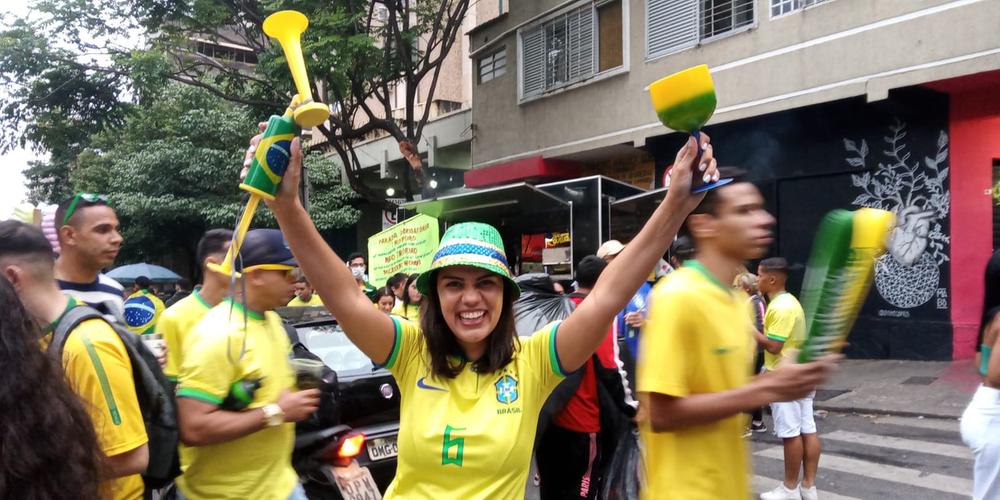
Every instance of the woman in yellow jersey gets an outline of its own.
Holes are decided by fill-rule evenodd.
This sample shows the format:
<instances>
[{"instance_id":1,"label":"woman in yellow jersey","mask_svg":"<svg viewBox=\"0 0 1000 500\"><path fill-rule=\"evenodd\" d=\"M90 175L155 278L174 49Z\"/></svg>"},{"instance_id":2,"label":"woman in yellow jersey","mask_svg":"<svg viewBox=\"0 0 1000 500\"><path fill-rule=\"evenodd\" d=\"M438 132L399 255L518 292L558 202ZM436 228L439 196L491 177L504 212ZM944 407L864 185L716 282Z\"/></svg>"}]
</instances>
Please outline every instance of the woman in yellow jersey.
<instances>
[{"instance_id":1,"label":"woman in yellow jersey","mask_svg":"<svg viewBox=\"0 0 1000 500\"><path fill-rule=\"evenodd\" d=\"M395 296L390 288L388 286L377 289L375 296L375 306L381 311L387 314L391 314L394 308L395 300Z\"/></svg>"},{"instance_id":2,"label":"woman in yellow jersey","mask_svg":"<svg viewBox=\"0 0 1000 500\"><path fill-rule=\"evenodd\" d=\"M491 226L474 222L453 225L445 232L431 265L415 282L423 298L419 325L380 313L354 285L350 271L322 239L298 198L302 151L297 138L292 144L292 157L277 199L269 203L300 266L352 342L376 362L383 364L397 379L401 395L397 474L384 497L412 499L449 498L476 499L523 499L539 410L550 392L566 374L582 366L605 336L614 315L621 310L666 250L687 214L697 206L703 195L692 195L688 189L671 189L641 231L604 272L587 299L564 321L546 326L531 336L517 338L511 305L521 292L511 276L499 233ZM691 138L678 153L671 175L673 186L690 186L699 145ZM702 155L696 174L708 180L719 177L707 136L702 133Z\"/></svg>"},{"instance_id":3,"label":"woman in yellow jersey","mask_svg":"<svg viewBox=\"0 0 1000 500\"><path fill-rule=\"evenodd\" d=\"M402 317L413 322L419 323L420 319L420 306L423 300L423 296L417 287L417 280L420 274L411 274L407 279L404 288L403 300L393 308L392 314Z\"/></svg>"},{"instance_id":4,"label":"woman in yellow jersey","mask_svg":"<svg viewBox=\"0 0 1000 500\"><path fill-rule=\"evenodd\" d=\"M0 278L0 337L0 364L5 370L4 389L0 391L0 437L0 468L4 477L0 482L0 496L7 498L28 498L96 500L112 492L101 490L102 456L91 420L80 399L71 389L59 364L48 357L39 342L41 335L7 279Z\"/></svg>"}]
</instances>

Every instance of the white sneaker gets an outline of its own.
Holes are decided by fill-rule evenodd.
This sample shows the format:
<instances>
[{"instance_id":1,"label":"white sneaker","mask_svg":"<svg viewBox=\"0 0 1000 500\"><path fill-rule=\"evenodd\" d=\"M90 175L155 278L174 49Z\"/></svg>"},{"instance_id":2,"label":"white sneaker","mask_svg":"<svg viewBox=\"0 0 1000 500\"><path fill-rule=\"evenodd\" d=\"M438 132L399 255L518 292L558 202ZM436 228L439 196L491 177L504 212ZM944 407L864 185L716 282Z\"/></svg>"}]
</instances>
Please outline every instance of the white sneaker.
<instances>
[{"instance_id":1,"label":"white sneaker","mask_svg":"<svg viewBox=\"0 0 1000 500\"><path fill-rule=\"evenodd\" d=\"M759 495L761 500L802 500L803 497L800 494L799 488L791 489L785 487L783 483L779 483L779 485L772 490Z\"/></svg>"},{"instance_id":2,"label":"white sneaker","mask_svg":"<svg viewBox=\"0 0 1000 500\"><path fill-rule=\"evenodd\" d=\"M802 500L818 500L818 494L817 489L815 485L811 487L807 488L800 485L799 490Z\"/></svg>"}]
</instances>

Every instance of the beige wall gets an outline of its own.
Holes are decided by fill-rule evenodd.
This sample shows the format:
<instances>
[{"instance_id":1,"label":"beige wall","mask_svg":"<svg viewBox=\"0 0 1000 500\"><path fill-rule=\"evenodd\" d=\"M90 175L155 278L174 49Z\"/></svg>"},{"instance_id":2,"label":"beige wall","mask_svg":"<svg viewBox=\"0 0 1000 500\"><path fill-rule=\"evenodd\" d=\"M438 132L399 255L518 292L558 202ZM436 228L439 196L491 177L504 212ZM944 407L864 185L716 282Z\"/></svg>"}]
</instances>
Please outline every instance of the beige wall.
<instances>
[{"instance_id":1,"label":"beige wall","mask_svg":"<svg viewBox=\"0 0 1000 500\"><path fill-rule=\"evenodd\" d=\"M484 54L502 45L507 49L507 73L473 89L473 121L477 130L473 145L473 165L484 166L525 156L539 155L556 157L620 143L643 144L646 137L667 133L657 122L643 87L656 79L683 68L704 63L712 67L719 101L716 123L858 95L867 95L872 101L884 98L888 89L1000 68L1000 0L836 0L771 20L768 0L757 0L757 24L753 29L646 62L645 0L625 0L627 72L599 80L595 79L529 102L518 102L516 26L556 7L577 6L582 3L551 0L512 0L509 15L471 35L473 53L491 42ZM806 43L810 44L779 54L782 49ZM926 9L942 9L931 14Z\"/></svg>"}]
</instances>

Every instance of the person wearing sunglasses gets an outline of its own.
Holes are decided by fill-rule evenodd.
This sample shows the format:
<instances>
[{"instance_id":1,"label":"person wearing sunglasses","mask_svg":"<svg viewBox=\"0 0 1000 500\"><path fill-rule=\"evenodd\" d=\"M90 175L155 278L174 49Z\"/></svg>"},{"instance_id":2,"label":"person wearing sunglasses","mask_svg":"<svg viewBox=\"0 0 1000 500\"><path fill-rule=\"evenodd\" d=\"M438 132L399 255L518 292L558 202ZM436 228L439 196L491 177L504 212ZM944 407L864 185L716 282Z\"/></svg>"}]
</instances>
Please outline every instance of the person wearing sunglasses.
<instances>
[{"instance_id":1,"label":"person wearing sunglasses","mask_svg":"<svg viewBox=\"0 0 1000 500\"><path fill-rule=\"evenodd\" d=\"M236 293L242 293L242 298L227 298L207 312L183 341L177 389L178 417L182 441L186 446L182 454L183 475L176 480L181 499L192 500L227 498L304 500L305 496L291 463L291 453L295 436L293 423L304 420L318 408L320 394L318 389L296 390L296 379L287 361L292 346L275 308L285 306L294 294L296 262L280 231L273 229L256 229L248 231L232 268L243 276ZM250 403L240 410L226 400L234 384L249 394Z\"/></svg>"},{"instance_id":2,"label":"person wearing sunglasses","mask_svg":"<svg viewBox=\"0 0 1000 500\"><path fill-rule=\"evenodd\" d=\"M55 214L55 220L61 252L55 266L55 273L59 286L64 292L104 313L108 318L117 320L124 325L124 288L116 281L100 272L113 264L123 241L116 212L110 205L106 196L92 193L78 193L59 204Z\"/></svg>"}]
</instances>

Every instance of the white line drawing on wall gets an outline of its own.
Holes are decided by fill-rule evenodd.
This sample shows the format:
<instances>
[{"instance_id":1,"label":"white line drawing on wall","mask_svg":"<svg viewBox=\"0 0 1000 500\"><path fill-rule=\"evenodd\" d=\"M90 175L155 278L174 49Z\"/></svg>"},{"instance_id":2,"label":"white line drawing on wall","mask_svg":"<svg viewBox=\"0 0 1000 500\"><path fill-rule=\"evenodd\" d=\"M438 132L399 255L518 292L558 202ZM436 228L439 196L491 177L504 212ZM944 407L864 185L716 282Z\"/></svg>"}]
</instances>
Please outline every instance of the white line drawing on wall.
<instances>
[{"instance_id":1,"label":"white line drawing on wall","mask_svg":"<svg viewBox=\"0 0 1000 500\"><path fill-rule=\"evenodd\" d=\"M950 243L950 237L942 231L941 221L949 214L950 194L946 185L949 169L947 163L949 138L944 130L939 131L935 155L911 161L910 147L905 142L907 124L896 117L894 124L889 126L890 135L884 137L885 148L882 152L885 159L872 171L851 175L852 185L863 190L852 203L853 205L891 210L898 219L888 241L888 252L876 262L876 288L886 301L896 307L907 309L923 305L934 297L940 282L940 266L949 260L947 247ZM869 149L864 138L858 143L845 137L843 146L849 154L845 161L853 167L867 169Z\"/></svg>"}]
</instances>

